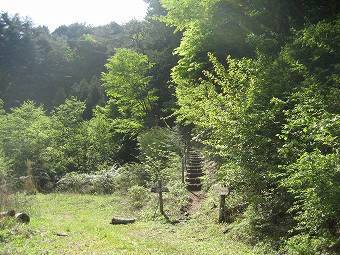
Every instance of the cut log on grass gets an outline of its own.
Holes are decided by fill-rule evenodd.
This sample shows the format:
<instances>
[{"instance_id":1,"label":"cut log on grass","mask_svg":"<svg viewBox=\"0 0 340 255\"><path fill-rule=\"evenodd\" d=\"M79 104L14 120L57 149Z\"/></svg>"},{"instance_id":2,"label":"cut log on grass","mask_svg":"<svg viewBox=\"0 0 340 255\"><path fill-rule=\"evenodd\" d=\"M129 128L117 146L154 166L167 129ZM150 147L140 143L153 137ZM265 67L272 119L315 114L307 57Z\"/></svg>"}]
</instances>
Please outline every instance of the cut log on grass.
<instances>
[{"instance_id":1,"label":"cut log on grass","mask_svg":"<svg viewBox=\"0 0 340 255\"><path fill-rule=\"evenodd\" d=\"M135 219L129 218L114 218L116 217L112 218L110 225L111 224L115 225L120 224L125 224L134 223L135 221Z\"/></svg>"},{"instance_id":2,"label":"cut log on grass","mask_svg":"<svg viewBox=\"0 0 340 255\"><path fill-rule=\"evenodd\" d=\"M13 210L9 210L11 211L1 212L0 213L0 218L3 218L7 216L12 217L16 216L15 215L15 211Z\"/></svg>"},{"instance_id":3,"label":"cut log on grass","mask_svg":"<svg viewBox=\"0 0 340 255\"><path fill-rule=\"evenodd\" d=\"M28 223L30 222L30 218L27 214L23 213L17 213L16 212L15 217L17 220L18 221L24 223Z\"/></svg>"},{"instance_id":4,"label":"cut log on grass","mask_svg":"<svg viewBox=\"0 0 340 255\"><path fill-rule=\"evenodd\" d=\"M60 237L67 237L68 235L69 234L61 233L56 233L54 234Z\"/></svg>"}]
</instances>

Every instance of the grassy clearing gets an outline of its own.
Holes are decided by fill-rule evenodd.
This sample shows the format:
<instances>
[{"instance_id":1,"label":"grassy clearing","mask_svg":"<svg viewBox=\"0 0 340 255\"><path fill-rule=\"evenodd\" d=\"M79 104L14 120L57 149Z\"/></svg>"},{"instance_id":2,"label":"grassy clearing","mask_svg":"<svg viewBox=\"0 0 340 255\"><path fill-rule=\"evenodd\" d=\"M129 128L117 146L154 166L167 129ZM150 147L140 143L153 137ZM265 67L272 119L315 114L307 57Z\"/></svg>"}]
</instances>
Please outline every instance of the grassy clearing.
<instances>
[{"instance_id":1,"label":"grassy clearing","mask_svg":"<svg viewBox=\"0 0 340 255\"><path fill-rule=\"evenodd\" d=\"M137 213L129 210L122 197L112 196L79 195L69 194L53 194L45 195L25 196L32 206L27 209L31 217L31 223L27 225L12 224L11 228L0 228L0 254L18 254L22 255L41 254L161 254L188 254L192 255L199 254L234 254L261 254L253 249L229 239L223 233L223 226L216 224L198 222L194 220L174 225L168 223L159 216L154 220L147 220ZM137 217L137 222L127 225L114 225L108 224L113 217Z\"/></svg>"}]
</instances>

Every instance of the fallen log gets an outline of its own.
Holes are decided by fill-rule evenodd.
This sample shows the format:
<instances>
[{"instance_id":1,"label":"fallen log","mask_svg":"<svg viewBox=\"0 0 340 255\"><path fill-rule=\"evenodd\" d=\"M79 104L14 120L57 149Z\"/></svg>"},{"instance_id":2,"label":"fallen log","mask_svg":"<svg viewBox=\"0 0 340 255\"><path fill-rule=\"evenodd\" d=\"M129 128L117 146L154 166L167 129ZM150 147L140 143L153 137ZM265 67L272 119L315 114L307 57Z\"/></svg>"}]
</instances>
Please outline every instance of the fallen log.
<instances>
[{"instance_id":1,"label":"fallen log","mask_svg":"<svg viewBox=\"0 0 340 255\"><path fill-rule=\"evenodd\" d=\"M67 237L68 235L69 234L61 233L56 233L54 234L60 237Z\"/></svg>"},{"instance_id":2,"label":"fallen log","mask_svg":"<svg viewBox=\"0 0 340 255\"><path fill-rule=\"evenodd\" d=\"M30 218L27 214L23 213L17 213L16 212L15 217L17 220L18 221L24 223L28 223L30 222Z\"/></svg>"},{"instance_id":3,"label":"fallen log","mask_svg":"<svg viewBox=\"0 0 340 255\"><path fill-rule=\"evenodd\" d=\"M120 224L125 224L134 223L135 221L135 219L129 218L117 218L113 217L110 223L111 224L115 225Z\"/></svg>"},{"instance_id":4,"label":"fallen log","mask_svg":"<svg viewBox=\"0 0 340 255\"><path fill-rule=\"evenodd\" d=\"M0 212L0 219L7 217L11 217L15 218L18 222L27 223L31 222L30 221L30 217L27 214L23 213L17 213L13 210L9 210L11 211L4 212Z\"/></svg>"},{"instance_id":5,"label":"fallen log","mask_svg":"<svg viewBox=\"0 0 340 255\"><path fill-rule=\"evenodd\" d=\"M11 211L4 212L0 212L0 218L9 217L14 217L15 215L15 211L13 210L9 210Z\"/></svg>"}]
</instances>

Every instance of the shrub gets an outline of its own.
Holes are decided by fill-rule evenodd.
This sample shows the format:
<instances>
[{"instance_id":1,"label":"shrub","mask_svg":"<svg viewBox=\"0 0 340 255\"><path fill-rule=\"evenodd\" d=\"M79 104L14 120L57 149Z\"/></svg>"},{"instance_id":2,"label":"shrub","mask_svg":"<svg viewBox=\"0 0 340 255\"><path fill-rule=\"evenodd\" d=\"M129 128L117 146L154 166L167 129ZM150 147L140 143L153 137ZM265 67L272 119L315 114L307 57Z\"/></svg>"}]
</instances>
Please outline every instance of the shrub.
<instances>
[{"instance_id":1,"label":"shrub","mask_svg":"<svg viewBox=\"0 0 340 255\"><path fill-rule=\"evenodd\" d=\"M57 190L63 192L86 193L99 193L104 194L111 193L116 190L115 182L115 177L118 167L114 166L110 169L88 174L86 173L76 173L74 172L65 174L57 183Z\"/></svg>"},{"instance_id":2,"label":"shrub","mask_svg":"<svg viewBox=\"0 0 340 255\"><path fill-rule=\"evenodd\" d=\"M148 172L147 168L144 164L134 163L128 163L118 168L114 176L114 185L116 189L116 190L127 191L130 187L135 186L147 186L150 180L150 176Z\"/></svg>"},{"instance_id":3,"label":"shrub","mask_svg":"<svg viewBox=\"0 0 340 255\"><path fill-rule=\"evenodd\" d=\"M339 241L340 209L340 184L339 157L338 153L323 155L317 150L311 153L305 153L294 163L287 167L289 175L281 184L288 188L290 193L294 195L296 201L289 211L293 214L297 224L290 232L299 234L290 238L287 243L289 248L293 254L334 254L336 239L339 247Z\"/></svg>"},{"instance_id":4,"label":"shrub","mask_svg":"<svg viewBox=\"0 0 340 255\"><path fill-rule=\"evenodd\" d=\"M166 185L169 189L169 193L164 193L164 201L165 199L164 208L166 214L169 218L173 218L177 219L183 216L183 214L187 211L188 207L187 208L190 198L190 197L186 189L186 185L184 184L179 180L173 180L166 184ZM169 211L168 208L172 208Z\"/></svg>"},{"instance_id":5,"label":"shrub","mask_svg":"<svg viewBox=\"0 0 340 255\"><path fill-rule=\"evenodd\" d=\"M333 255L340 254L336 250L336 248L339 252L339 241L333 237L329 236L321 237L312 237L307 234L301 234L294 236L288 240L287 245L289 254L294 255L301 255L299 254L308 255Z\"/></svg>"},{"instance_id":6,"label":"shrub","mask_svg":"<svg viewBox=\"0 0 340 255\"><path fill-rule=\"evenodd\" d=\"M26 163L26 171L27 175L25 181L25 189L28 193L29 194L36 194L38 190L37 191L36 185L33 178L32 171L31 163L27 158Z\"/></svg>"},{"instance_id":7,"label":"shrub","mask_svg":"<svg viewBox=\"0 0 340 255\"><path fill-rule=\"evenodd\" d=\"M135 209L140 209L144 207L147 203L150 198L150 191L145 188L141 186L136 185L131 187L128 190L129 201L132 208Z\"/></svg>"},{"instance_id":8,"label":"shrub","mask_svg":"<svg viewBox=\"0 0 340 255\"><path fill-rule=\"evenodd\" d=\"M156 219L167 222L177 220L181 218L188 208L190 197L187 192L186 187L180 180L173 180L163 186L169 187L169 192L163 193L163 202L165 217L159 213L159 193L151 193L149 189L143 189L147 192L144 195L148 198L144 200L142 209L139 213L141 217L150 220L154 220ZM152 188L153 187L157 186L157 183L152 184Z\"/></svg>"},{"instance_id":9,"label":"shrub","mask_svg":"<svg viewBox=\"0 0 340 255\"><path fill-rule=\"evenodd\" d=\"M8 174L8 170L10 166L10 164L6 159L3 152L0 147L0 211L2 211L6 210L6 209L8 202L11 189L11 185L9 181Z\"/></svg>"}]
</instances>

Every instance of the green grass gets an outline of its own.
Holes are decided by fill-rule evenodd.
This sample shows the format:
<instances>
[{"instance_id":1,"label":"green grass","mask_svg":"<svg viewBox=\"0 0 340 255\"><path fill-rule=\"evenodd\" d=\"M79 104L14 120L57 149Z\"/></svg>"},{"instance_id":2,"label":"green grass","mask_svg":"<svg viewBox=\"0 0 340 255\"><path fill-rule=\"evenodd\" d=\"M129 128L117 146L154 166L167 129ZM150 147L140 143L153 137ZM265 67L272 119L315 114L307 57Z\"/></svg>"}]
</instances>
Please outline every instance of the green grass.
<instances>
[{"instance_id":1,"label":"green grass","mask_svg":"<svg viewBox=\"0 0 340 255\"><path fill-rule=\"evenodd\" d=\"M198 222L194 219L180 224L173 225L158 217L154 220L146 219L136 212L131 211L122 197L114 196L106 196L63 194L51 194L45 195L40 194L24 197L31 206L27 207L32 221L27 225L11 224L9 228L0 228L0 255L18 254L22 255L41 254L149 254L186 254L190 255L207 254L231 255L242 254L260 254L250 247L227 238L223 233L224 226L218 224ZM111 217L136 217L137 221L133 224L123 225L110 225Z\"/></svg>"}]
</instances>

